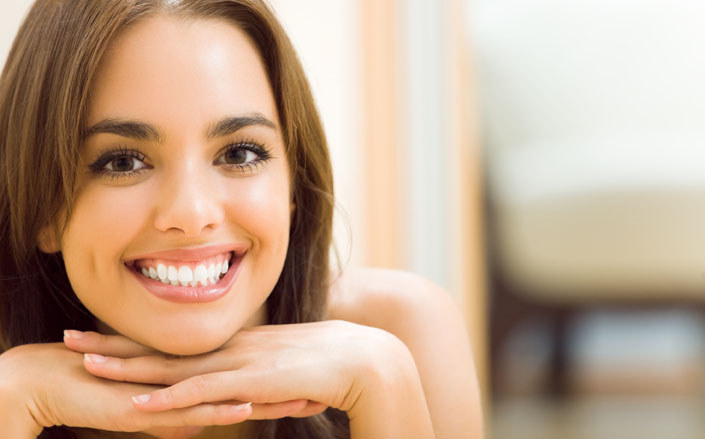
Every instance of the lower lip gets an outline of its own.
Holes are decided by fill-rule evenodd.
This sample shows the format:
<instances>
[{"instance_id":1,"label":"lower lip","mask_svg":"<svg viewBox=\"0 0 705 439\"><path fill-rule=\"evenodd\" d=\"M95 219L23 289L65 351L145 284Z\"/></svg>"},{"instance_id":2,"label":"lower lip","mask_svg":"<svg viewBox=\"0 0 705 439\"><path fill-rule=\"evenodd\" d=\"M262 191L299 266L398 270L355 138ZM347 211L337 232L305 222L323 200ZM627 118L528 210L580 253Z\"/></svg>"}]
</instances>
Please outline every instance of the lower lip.
<instances>
[{"instance_id":1,"label":"lower lip","mask_svg":"<svg viewBox=\"0 0 705 439\"><path fill-rule=\"evenodd\" d=\"M228 293L234 283L242 265L245 255L237 257L233 256L230 267L225 276L218 281L215 285L211 285L198 287L187 287L165 284L160 281L149 278L137 272L133 266L127 268L145 288L149 292L158 298L177 303L202 303L211 302L219 299Z\"/></svg>"}]
</instances>

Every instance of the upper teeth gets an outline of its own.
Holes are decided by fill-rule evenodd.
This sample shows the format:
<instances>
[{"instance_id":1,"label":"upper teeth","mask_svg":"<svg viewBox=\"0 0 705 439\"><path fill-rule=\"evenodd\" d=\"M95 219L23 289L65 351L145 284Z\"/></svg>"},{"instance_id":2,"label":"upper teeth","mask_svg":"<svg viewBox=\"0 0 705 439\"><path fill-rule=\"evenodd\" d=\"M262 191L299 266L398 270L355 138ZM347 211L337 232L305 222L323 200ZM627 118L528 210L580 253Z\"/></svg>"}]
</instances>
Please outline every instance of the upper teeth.
<instances>
[{"instance_id":1,"label":"upper teeth","mask_svg":"<svg viewBox=\"0 0 705 439\"><path fill-rule=\"evenodd\" d=\"M200 285L205 286L217 283L221 275L228 271L229 265L228 260L216 263L204 264L198 264L192 269L189 265L173 266L160 263L155 267L142 267L141 271L143 275L162 282L166 284L186 286L190 286L194 287Z\"/></svg>"}]
</instances>

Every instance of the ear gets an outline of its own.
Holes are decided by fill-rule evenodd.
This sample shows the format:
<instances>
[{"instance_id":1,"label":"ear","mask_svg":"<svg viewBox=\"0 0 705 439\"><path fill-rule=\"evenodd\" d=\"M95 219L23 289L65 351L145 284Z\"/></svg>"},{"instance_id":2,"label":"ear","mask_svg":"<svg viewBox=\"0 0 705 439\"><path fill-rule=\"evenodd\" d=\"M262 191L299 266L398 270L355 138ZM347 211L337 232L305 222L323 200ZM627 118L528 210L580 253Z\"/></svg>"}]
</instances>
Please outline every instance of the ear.
<instances>
[{"instance_id":1,"label":"ear","mask_svg":"<svg viewBox=\"0 0 705 439\"><path fill-rule=\"evenodd\" d=\"M290 204L290 214L293 215L296 209L296 204L292 201Z\"/></svg>"},{"instance_id":2,"label":"ear","mask_svg":"<svg viewBox=\"0 0 705 439\"><path fill-rule=\"evenodd\" d=\"M58 236L58 231L53 224L48 224L43 227L40 231L37 240L37 244L40 250L45 253L49 254L61 251L60 240Z\"/></svg>"}]
</instances>

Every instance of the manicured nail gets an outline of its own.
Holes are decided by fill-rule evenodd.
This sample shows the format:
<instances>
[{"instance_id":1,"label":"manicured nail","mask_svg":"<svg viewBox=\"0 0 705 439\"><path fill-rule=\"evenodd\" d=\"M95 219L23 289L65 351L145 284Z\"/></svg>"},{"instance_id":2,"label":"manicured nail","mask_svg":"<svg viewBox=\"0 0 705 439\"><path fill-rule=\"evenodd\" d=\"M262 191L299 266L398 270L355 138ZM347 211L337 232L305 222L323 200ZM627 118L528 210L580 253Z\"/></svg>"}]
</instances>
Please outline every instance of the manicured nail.
<instances>
[{"instance_id":1,"label":"manicured nail","mask_svg":"<svg viewBox=\"0 0 705 439\"><path fill-rule=\"evenodd\" d=\"M108 358L98 354L91 354L86 353L84 356L85 360L90 363L97 364L101 364L105 363L108 359Z\"/></svg>"},{"instance_id":2,"label":"manicured nail","mask_svg":"<svg viewBox=\"0 0 705 439\"><path fill-rule=\"evenodd\" d=\"M77 340L80 339L84 338L84 336L83 332L74 330L64 330L64 338L68 338Z\"/></svg>"},{"instance_id":3,"label":"manicured nail","mask_svg":"<svg viewBox=\"0 0 705 439\"><path fill-rule=\"evenodd\" d=\"M148 402L151 398L151 394L144 394L142 395L134 396L131 398L135 404L144 404Z\"/></svg>"},{"instance_id":4,"label":"manicured nail","mask_svg":"<svg viewBox=\"0 0 705 439\"><path fill-rule=\"evenodd\" d=\"M238 411L244 411L251 407L252 403L253 402L248 402L248 403L235 406L235 409Z\"/></svg>"}]
</instances>

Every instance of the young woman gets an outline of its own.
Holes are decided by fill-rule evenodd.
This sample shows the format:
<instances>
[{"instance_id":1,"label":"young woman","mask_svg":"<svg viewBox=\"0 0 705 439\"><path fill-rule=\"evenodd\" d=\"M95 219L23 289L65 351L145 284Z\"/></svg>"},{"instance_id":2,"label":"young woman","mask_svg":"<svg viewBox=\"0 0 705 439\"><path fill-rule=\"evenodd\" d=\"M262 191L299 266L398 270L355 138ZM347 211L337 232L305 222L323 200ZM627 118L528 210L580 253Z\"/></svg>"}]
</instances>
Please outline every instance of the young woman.
<instances>
[{"instance_id":1,"label":"young woman","mask_svg":"<svg viewBox=\"0 0 705 439\"><path fill-rule=\"evenodd\" d=\"M258 0L39 0L32 7L16 39L0 80L0 331L4 350L0 358L0 436L13 438L114 437L343 438L480 437L482 428L478 394L470 351L462 321L446 293L414 275L378 270L330 271L328 263L333 205L332 178L326 143L304 74L288 39L265 2Z\"/></svg>"}]
</instances>

